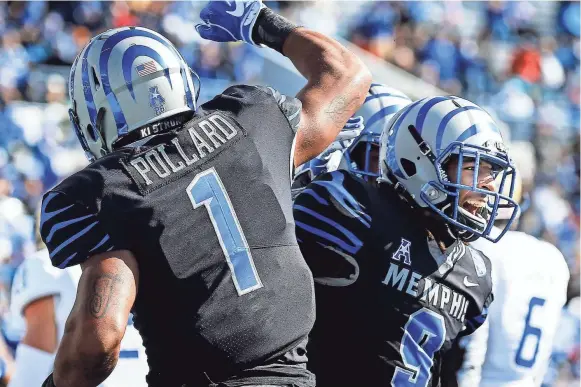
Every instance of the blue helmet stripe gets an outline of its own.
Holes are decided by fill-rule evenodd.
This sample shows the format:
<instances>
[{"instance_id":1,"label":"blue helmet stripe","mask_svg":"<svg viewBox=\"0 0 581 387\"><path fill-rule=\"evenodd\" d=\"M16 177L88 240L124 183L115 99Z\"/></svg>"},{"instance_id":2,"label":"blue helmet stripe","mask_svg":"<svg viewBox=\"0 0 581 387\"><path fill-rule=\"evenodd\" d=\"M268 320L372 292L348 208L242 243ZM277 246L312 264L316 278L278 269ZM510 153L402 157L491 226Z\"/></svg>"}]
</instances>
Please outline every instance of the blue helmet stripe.
<instances>
[{"instance_id":1,"label":"blue helmet stripe","mask_svg":"<svg viewBox=\"0 0 581 387\"><path fill-rule=\"evenodd\" d=\"M91 89L89 70L88 66L87 57L92 45L96 42L97 39L92 39L85 50L83 54L82 63L82 78L83 90L85 99L85 103L87 107L90 121L95 130L96 114L96 109L93 95Z\"/></svg>"},{"instance_id":2,"label":"blue helmet stripe","mask_svg":"<svg viewBox=\"0 0 581 387\"><path fill-rule=\"evenodd\" d=\"M430 109L435 105L441 102L451 100L451 97L435 97L430 100L423 105L420 109L417 116L416 125L416 129L421 136L423 128L423 125L428 114Z\"/></svg>"},{"instance_id":3,"label":"blue helmet stripe","mask_svg":"<svg viewBox=\"0 0 581 387\"><path fill-rule=\"evenodd\" d=\"M182 63L180 67L180 73L182 77L182 80L185 86L186 102L187 104L190 109L195 110L195 107L192 94L192 90L190 89L190 85L188 81L188 77L187 73L189 69L185 68L182 64L186 62L185 61L181 55L178 50L179 57L182 58ZM199 77L196 73L197 78L198 76L198 80L199 82Z\"/></svg>"},{"instance_id":4,"label":"blue helmet stripe","mask_svg":"<svg viewBox=\"0 0 581 387\"><path fill-rule=\"evenodd\" d=\"M460 113L471 110L483 110L476 106L464 106L466 107L461 107L453 110L444 116L438 127L436 135L436 148L435 152L439 153L441 149L441 145L446 127L450 120L455 116Z\"/></svg>"},{"instance_id":5,"label":"blue helmet stripe","mask_svg":"<svg viewBox=\"0 0 581 387\"><path fill-rule=\"evenodd\" d=\"M463 132L459 136L456 141L462 142L471 137L481 132L489 130L493 131L497 133L500 133L499 129L492 123L490 121L489 123L483 124L475 124L471 126Z\"/></svg>"},{"instance_id":6,"label":"blue helmet stripe","mask_svg":"<svg viewBox=\"0 0 581 387\"><path fill-rule=\"evenodd\" d=\"M403 99L409 102L410 100L409 98L403 95L388 93L380 93L376 94L369 94L366 98L364 102L365 103L371 100L373 100L379 98L387 97L394 98Z\"/></svg>"},{"instance_id":7,"label":"blue helmet stripe","mask_svg":"<svg viewBox=\"0 0 581 387\"><path fill-rule=\"evenodd\" d=\"M114 115L119 136L127 133L127 124L124 116L117 99L112 91L109 80L108 61L114 47L120 42L127 38L136 37L147 37L155 40L159 42L176 54L181 59L180 71L185 85L186 99L189 107L193 109L193 102L190 89L187 80L186 72L181 55L173 45L159 36L150 32L145 30L131 28L119 32L113 35L106 40L101 50L101 54L99 60L99 64L104 91L107 96L111 109ZM111 93L112 97L108 97Z\"/></svg>"},{"instance_id":8,"label":"blue helmet stripe","mask_svg":"<svg viewBox=\"0 0 581 387\"><path fill-rule=\"evenodd\" d=\"M374 114L364 123L365 127L370 128L378 121L386 117L395 113L401 109L403 105L391 105L393 106L388 106L383 108L376 113Z\"/></svg>"},{"instance_id":9,"label":"blue helmet stripe","mask_svg":"<svg viewBox=\"0 0 581 387\"><path fill-rule=\"evenodd\" d=\"M146 56L151 58L158 62L164 69L164 74L169 83L171 88L173 88L169 74L169 70L165 61L156 51L149 47L141 45L135 45L128 48L125 52L122 59L122 68L125 82L135 102L135 97L132 82L132 71L133 67L132 65L135 59L140 56Z\"/></svg>"}]
</instances>

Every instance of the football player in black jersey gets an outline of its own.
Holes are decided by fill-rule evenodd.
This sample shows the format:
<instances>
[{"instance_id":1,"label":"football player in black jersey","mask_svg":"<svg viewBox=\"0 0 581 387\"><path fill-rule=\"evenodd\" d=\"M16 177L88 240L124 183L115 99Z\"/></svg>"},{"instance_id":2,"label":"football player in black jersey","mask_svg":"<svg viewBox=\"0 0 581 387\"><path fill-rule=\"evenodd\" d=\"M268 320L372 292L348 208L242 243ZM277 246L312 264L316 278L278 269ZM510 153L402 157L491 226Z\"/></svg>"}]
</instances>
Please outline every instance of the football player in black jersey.
<instances>
[{"instance_id":1,"label":"football player in black jersey","mask_svg":"<svg viewBox=\"0 0 581 387\"><path fill-rule=\"evenodd\" d=\"M320 175L295 199L294 212L298 241L305 258L314 275L317 301L317 317L310 344L310 368L317 374L317 386L438 386L441 357L456 337L469 334L482 324L492 299L490 260L467 244L478 238L497 240L508 228L493 237L490 232L498 210L503 207L512 214L510 224L517 214L518 205L511 199L514 171L497 126L483 109L461 98L449 96L421 99L401 109L383 128L379 153L380 172L377 181L365 181L359 171L340 170ZM506 184L511 187L507 196L499 194Z\"/></svg>"},{"instance_id":2,"label":"football player in black jersey","mask_svg":"<svg viewBox=\"0 0 581 387\"><path fill-rule=\"evenodd\" d=\"M200 36L217 41L240 41L274 48L289 58L308 81L296 98L283 96L271 88L241 85L229 88L202 106L196 106L197 88L194 76L174 46L162 36L145 28L131 27L109 30L93 38L75 60L70 74L71 121L92 163L45 194L42 205L41 233L54 265L62 268L80 263L83 269L76 300L56 357L54 371L45 382L45 386L97 386L114 368L130 310L134 312L135 325L144 339L150 370L147 380L150 386L314 386L314 377L306 368L306 341L314 320L313 278L302 257L295 237L290 188L292 166L304 163L325 149L361 104L370 85L370 74L360 60L337 42L312 30L295 26L255 0L250 2L210 2L201 12Z\"/></svg>"}]
</instances>

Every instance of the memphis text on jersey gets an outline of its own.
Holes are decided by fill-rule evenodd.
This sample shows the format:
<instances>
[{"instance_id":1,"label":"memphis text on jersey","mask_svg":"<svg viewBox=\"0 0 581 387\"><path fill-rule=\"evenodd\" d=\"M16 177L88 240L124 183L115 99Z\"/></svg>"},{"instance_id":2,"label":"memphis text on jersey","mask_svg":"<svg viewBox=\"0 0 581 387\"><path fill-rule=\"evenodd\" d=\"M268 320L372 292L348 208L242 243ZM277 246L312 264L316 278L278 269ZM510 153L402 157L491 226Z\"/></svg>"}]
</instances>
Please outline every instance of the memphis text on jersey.
<instances>
[{"instance_id":1,"label":"memphis text on jersey","mask_svg":"<svg viewBox=\"0 0 581 387\"><path fill-rule=\"evenodd\" d=\"M411 261L409 250L411 245L410 242L402 238L402 242L397 251L393 254L387 274L382 282L383 284L394 288L401 292L418 299L425 305L430 305L446 313L457 320L463 323L469 306L469 302L466 297L443 284L438 282L433 279L426 277L422 279L422 275L410 269Z\"/></svg>"},{"instance_id":2,"label":"memphis text on jersey","mask_svg":"<svg viewBox=\"0 0 581 387\"><path fill-rule=\"evenodd\" d=\"M129 163L141 177L147 186L164 179L206 158L218 149L226 144L238 134L239 130L233 120L227 118L221 114L215 113L204 118L181 130L178 135L171 140L171 144L165 143L154 147L143 154L130 160ZM173 149L165 149L169 147Z\"/></svg>"}]
</instances>

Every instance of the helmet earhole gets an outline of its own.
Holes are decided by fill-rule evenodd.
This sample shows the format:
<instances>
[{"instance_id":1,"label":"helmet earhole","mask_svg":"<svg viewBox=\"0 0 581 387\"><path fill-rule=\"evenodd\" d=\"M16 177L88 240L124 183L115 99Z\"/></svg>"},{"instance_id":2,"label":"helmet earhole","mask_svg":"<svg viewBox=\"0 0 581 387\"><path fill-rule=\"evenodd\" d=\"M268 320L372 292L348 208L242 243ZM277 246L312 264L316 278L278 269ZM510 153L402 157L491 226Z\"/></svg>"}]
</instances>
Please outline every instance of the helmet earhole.
<instances>
[{"instance_id":1,"label":"helmet earhole","mask_svg":"<svg viewBox=\"0 0 581 387\"><path fill-rule=\"evenodd\" d=\"M410 160L401 157L400 162L404 171L408 176L409 177L411 177L415 175L417 171L416 168L415 163Z\"/></svg>"},{"instance_id":2,"label":"helmet earhole","mask_svg":"<svg viewBox=\"0 0 581 387\"><path fill-rule=\"evenodd\" d=\"M96 131L100 137L102 141L102 146L105 151L107 147L106 142L106 138L104 128L103 126L106 110L104 107L101 107L98 112L97 114L96 123Z\"/></svg>"},{"instance_id":3,"label":"helmet earhole","mask_svg":"<svg viewBox=\"0 0 581 387\"><path fill-rule=\"evenodd\" d=\"M100 83L94 67L91 67L92 71L91 72L93 77L93 81L95 88L96 91L100 89Z\"/></svg>"},{"instance_id":4,"label":"helmet earhole","mask_svg":"<svg viewBox=\"0 0 581 387\"><path fill-rule=\"evenodd\" d=\"M95 142L98 140L98 135L97 133L91 124L88 124L86 129L92 141Z\"/></svg>"}]
</instances>

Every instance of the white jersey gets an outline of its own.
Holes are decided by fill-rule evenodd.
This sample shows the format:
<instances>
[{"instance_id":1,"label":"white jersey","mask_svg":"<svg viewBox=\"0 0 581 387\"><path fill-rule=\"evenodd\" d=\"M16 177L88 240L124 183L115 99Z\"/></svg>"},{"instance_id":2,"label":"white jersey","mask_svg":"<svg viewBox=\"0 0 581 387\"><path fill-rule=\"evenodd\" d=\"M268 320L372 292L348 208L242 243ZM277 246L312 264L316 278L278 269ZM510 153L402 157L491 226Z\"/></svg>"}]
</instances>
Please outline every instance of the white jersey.
<instances>
[{"instance_id":1,"label":"white jersey","mask_svg":"<svg viewBox=\"0 0 581 387\"><path fill-rule=\"evenodd\" d=\"M66 322L74 303L78 284L81 274L81 268L77 266L62 269L54 268L50 262L48 250L44 249L31 256L26 258L16 271L11 292L11 314L15 316L22 315L26 306L32 302L46 296L54 296L57 335L58 343L62 339ZM133 325L129 324L121 344L120 358L114 371L103 383L102 387L137 387L146 386L145 377L149 369L141 337ZM50 369L42 372L46 374L40 384L52 370ZM29 367L35 367L32 363Z\"/></svg>"},{"instance_id":2,"label":"white jersey","mask_svg":"<svg viewBox=\"0 0 581 387\"><path fill-rule=\"evenodd\" d=\"M466 353L463 366L458 376L460 387L471 386L490 387L494 386L529 387L540 385L549 362L553 340L566 299L566 291L569 278L569 270L564 258L558 249L549 243L542 241L522 232L510 231L497 244L483 239L479 239L471 245L482 251L492 261L492 271L494 300L490 308L487 322L472 335L465 338L461 344L466 346Z\"/></svg>"}]
</instances>

